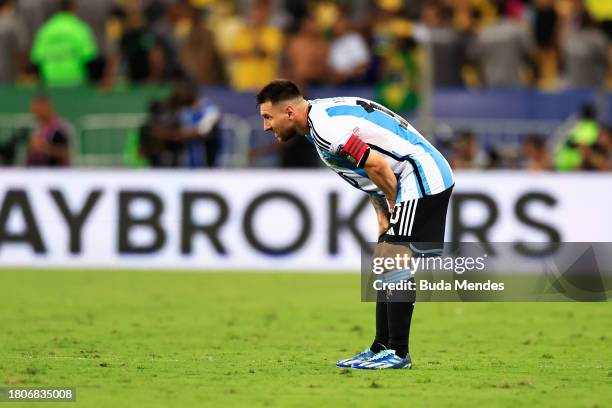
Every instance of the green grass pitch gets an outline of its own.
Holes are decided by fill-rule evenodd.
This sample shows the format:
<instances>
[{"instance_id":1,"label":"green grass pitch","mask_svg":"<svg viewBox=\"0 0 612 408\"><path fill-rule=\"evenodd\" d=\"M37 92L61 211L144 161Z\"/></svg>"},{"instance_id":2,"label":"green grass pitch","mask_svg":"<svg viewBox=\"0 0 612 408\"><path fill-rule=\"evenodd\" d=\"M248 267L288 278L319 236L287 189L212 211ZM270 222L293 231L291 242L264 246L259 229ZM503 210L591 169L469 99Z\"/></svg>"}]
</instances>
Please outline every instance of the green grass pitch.
<instances>
[{"instance_id":1,"label":"green grass pitch","mask_svg":"<svg viewBox=\"0 0 612 408\"><path fill-rule=\"evenodd\" d=\"M77 402L52 406L115 407L210 406L336 406L449 406L504 407L531 406L606 407L612 402L612 305L608 303L589 304L571 303L448 303L416 304L410 347L414 362L413 370L373 371L340 370L333 365L336 359L346 357L368 345L373 335L373 304L359 302L359 275L353 274L128 272L80 271L30 271L0 270L0 386L76 387ZM24 403L1 406L28 406Z\"/></svg>"}]
</instances>

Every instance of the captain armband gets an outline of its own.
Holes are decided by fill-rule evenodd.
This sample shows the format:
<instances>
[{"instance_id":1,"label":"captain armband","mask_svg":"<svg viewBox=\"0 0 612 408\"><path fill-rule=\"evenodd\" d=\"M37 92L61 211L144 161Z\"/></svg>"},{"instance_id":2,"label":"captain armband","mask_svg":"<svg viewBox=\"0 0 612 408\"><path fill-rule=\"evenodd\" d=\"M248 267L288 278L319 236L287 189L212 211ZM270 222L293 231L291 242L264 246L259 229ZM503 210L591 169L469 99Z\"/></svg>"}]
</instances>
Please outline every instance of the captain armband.
<instances>
[{"instance_id":1,"label":"captain armband","mask_svg":"<svg viewBox=\"0 0 612 408\"><path fill-rule=\"evenodd\" d=\"M359 168L363 168L368 157L370 152L370 147L357 136L353 133L349 138L344 146L340 149L339 155L347 159L354 165Z\"/></svg>"}]
</instances>

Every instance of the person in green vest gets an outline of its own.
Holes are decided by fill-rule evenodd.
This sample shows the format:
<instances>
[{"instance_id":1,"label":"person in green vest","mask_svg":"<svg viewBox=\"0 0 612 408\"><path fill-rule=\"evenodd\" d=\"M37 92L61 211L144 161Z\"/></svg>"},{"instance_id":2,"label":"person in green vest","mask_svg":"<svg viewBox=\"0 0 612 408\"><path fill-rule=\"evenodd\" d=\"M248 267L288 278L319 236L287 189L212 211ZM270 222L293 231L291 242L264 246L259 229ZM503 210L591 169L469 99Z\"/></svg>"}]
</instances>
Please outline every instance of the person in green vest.
<instances>
[{"instance_id":1,"label":"person in green vest","mask_svg":"<svg viewBox=\"0 0 612 408\"><path fill-rule=\"evenodd\" d=\"M571 171L583 169L584 158L586 151L592 147L597 141L599 132L599 126L596 120L596 112L594 107L589 104L585 104L581 109L580 117L573 128L569 131L568 138L562 147L555 153L555 166L558 171Z\"/></svg>"},{"instance_id":2,"label":"person in green vest","mask_svg":"<svg viewBox=\"0 0 612 408\"><path fill-rule=\"evenodd\" d=\"M76 86L87 82L87 64L95 58L97 50L95 40L90 28L75 15L75 4L73 0L62 0L59 11L52 16L39 30L36 34L31 51L31 61L38 66L42 80L47 86Z\"/></svg>"}]
</instances>

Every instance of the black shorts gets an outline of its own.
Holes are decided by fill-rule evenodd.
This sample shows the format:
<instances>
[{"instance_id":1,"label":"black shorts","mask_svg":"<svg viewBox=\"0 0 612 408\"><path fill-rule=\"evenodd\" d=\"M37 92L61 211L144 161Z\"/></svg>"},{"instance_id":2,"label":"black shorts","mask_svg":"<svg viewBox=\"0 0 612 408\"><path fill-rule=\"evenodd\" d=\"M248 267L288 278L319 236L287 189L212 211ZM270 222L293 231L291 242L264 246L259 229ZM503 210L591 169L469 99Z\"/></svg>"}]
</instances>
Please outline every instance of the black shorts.
<instances>
[{"instance_id":1,"label":"black shorts","mask_svg":"<svg viewBox=\"0 0 612 408\"><path fill-rule=\"evenodd\" d=\"M398 203L395 206L390 220L391 224L390 228L380 237L379 242L416 243L440 243L440 248L444 242L445 228L447 211L453 188L452 186L440 193Z\"/></svg>"}]
</instances>

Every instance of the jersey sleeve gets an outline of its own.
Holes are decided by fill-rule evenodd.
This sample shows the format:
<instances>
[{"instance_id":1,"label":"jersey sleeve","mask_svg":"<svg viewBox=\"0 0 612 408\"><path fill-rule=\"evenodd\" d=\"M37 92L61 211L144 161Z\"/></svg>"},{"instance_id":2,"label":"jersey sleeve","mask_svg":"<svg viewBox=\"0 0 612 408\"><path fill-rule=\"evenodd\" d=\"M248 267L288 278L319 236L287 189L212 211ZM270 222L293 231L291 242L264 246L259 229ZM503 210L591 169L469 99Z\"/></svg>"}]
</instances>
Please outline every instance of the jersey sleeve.
<instances>
[{"instance_id":1,"label":"jersey sleeve","mask_svg":"<svg viewBox=\"0 0 612 408\"><path fill-rule=\"evenodd\" d=\"M309 124L311 128L314 141L317 146L335 156L339 156L348 160L354 165L359 168L363 168L370 152L370 146L361 138L359 127L354 127L355 123L350 121L338 120L332 120L320 121L317 125L309 118Z\"/></svg>"}]
</instances>

